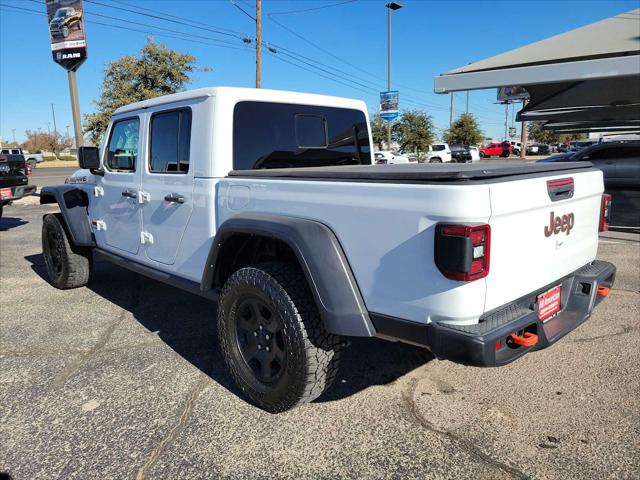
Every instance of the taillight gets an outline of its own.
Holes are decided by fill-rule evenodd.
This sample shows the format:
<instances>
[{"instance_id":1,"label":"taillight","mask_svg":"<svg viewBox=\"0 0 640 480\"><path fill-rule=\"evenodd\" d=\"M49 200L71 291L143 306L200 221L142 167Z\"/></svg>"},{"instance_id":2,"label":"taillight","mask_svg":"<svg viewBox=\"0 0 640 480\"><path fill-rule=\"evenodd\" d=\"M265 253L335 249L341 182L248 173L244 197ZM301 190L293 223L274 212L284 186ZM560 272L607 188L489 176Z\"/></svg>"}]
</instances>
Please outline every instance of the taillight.
<instances>
[{"instance_id":1,"label":"taillight","mask_svg":"<svg viewBox=\"0 0 640 480\"><path fill-rule=\"evenodd\" d=\"M603 232L608 231L610 219L610 213L612 198L611 194L602 194L601 206L599 228L599 232Z\"/></svg>"},{"instance_id":2,"label":"taillight","mask_svg":"<svg viewBox=\"0 0 640 480\"><path fill-rule=\"evenodd\" d=\"M448 278L461 281L472 281L486 277L489 273L490 247L490 228L489 224L473 225L461 225L439 224L436 228L436 233L434 249L436 265L443 275Z\"/></svg>"},{"instance_id":3,"label":"taillight","mask_svg":"<svg viewBox=\"0 0 640 480\"><path fill-rule=\"evenodd\" d=\"M25 174L27 175L31 175L32 171L31 169L31 165L27 160L25 163Z\"/></svg>"}]
</instances>

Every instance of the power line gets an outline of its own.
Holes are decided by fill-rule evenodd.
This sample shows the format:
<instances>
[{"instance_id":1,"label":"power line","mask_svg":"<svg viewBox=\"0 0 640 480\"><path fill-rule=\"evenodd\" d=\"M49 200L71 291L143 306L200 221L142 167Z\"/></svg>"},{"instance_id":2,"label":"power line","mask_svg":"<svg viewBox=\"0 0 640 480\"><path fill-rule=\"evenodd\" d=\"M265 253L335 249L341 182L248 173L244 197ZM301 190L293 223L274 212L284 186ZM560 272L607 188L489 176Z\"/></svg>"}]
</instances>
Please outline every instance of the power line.
<instances>
[{"instance_id":1,"label":"power line","mask_svg":"<svg viewBox=\"0 0 640 480\"><path fill-rule=\"evenodd\" d=\"M354 76L349 73L278 45L272 45L279 49L281 53L298 62L288 61L277 56L281 60L291 65L343 85L347 86L364 93L377 95L380 90L379 85L359 77L360 81L353 80ZM230 42L185 32L169 29L155 25L145 24L111 16L88 11L88 14L127 23L131 23L165 31L170 33L162 33L89 20L87 22L108 27L179 39L180 40L232 49L242 50L248 52L252 50L247 47L237 46ZM129 9L123 9L94 0L86 0L88 3L126 11L136 14L191 27L197 28L219 34L224 33L228 36L239 38L246 42L247 38L239 34L222 32L217 28L209 28L208 24L200 22L194 22L184 17L179 17L168 14L147 14ZM407 105L433 110L447 111L445 107L432 104L407 96L403 96ZM269 42L262 42L271 53L277 53ZM30 10L19 7L8 6L7 7L19 10ZM29 0L35 3L42 4L44 3L36 0ZM175 18L176 20L166 19L164 15ZM150 10L143 7L134 7L141 10ZM332 56L341 61L346 62L333 54ZM286 29L281 23L271 19ZM198 23L206 27L194 25L194 23ZM128 4L114 0L118 3L128 5ZM311 68L302 67L301 63ZM42 12L31 11L39 14Z\"/></svg>"},{"instance_id":2,"label":"power line","mask_svg":"<svg viewBox=\"0 0 640 480\"><path fill-rule=\"evenodd\" d=\"M218 28L195 26L191 20L188 20L187 22L164 17L156 14L145 13L125 8L123 8L93 0L84 0L85 2L106 7L109 8L121 10L157 19L164 21L202 29L221 35L230 36L242 39L243 35L226 32Z\"/></svg>"},{"instance_id":3,"label":"power line","mask_svg":"<svg viewBox=\"0 0 640 480\"><path fill-rule=\"evenodd\" d=\"M231 4L255 22L256 22L256 18L243 9L242 7L233 0L229 0Z\"/></svg>"},{"instance_id":4,"label":"power line","mask_svg":"<svg viewBox=\"0 0 640 480\"><path fill-rule=\"evenodd\" d=\"M183 36L160 32L140 29L91 20L86 20L86 22L95 25L105 26L111 28L136 32L152 35L178 39L184 41L222 48L247 51L247 47L237 46L232 44L224 45L217 43L213 43L210 41L194 40ZM1 7L8 8L14 10L6 10L15 13L23 13L44 16L48 15L46 13L31 9L4 4L0 4ZM85 12L90 15L95 15L90 12ZM214 39L215 42L220 42L222 41ZM34 0L34 3L41 3ZM153 26L153 28L162 28ZM119 21L123 19L115 19Z\"/></svg>"},{"instance_id":5,"label":"power line","mask_svg":"<svg viewBox=\"0 0 640 480\"><path fill-rule=\"evenodd\" d=\"M212 25L187 18L174 15L165 12L161 12L163 16L179 20L190 22L194 24L203 26L207 27L211 27L219 30L228 32L232 34L235 34L240 37L245 37L246 35L244 33L221 27ZM110 0L114 3L123 5L141 10L150 12L157 13L157 10L147 8L136 5L132 5L126 2L119 0Z\"/></svg>"},{"instance_id":6,"label":"power line","mask_svg":"<svg viewBox=\"0 0 640 480\"><path fill-rule=\"evenodd\" d=\"M286 11L274 12L268 15L283 15L301 13L312 11L329 8L342 5L356 2L358 0L347 0L341 2L332 4L315 7L304 9Z\"/></svg>"},{"instance_id":7,"label":"power line","mask_svg":"<svg viewBox=\"0 0 640 480\"><path fill-rule=\"evenodd\" d=\"M363 69L353 64L352 62L339 57L332 52L324 48L288 27L281 22L271 17L272 14L268 14L269 20L270 20L282 28L303 41L320 51L346 65L365 74L369 77L377 78L381 80L381 77L377 76L371 72ZM398 86L405 89L422 93L427 93L423 91L397 83ZM429 107L441 108L445 108L438 105L433 104ZM361 76L359 80L363 80Z\"/></svg>"}]
</instances>

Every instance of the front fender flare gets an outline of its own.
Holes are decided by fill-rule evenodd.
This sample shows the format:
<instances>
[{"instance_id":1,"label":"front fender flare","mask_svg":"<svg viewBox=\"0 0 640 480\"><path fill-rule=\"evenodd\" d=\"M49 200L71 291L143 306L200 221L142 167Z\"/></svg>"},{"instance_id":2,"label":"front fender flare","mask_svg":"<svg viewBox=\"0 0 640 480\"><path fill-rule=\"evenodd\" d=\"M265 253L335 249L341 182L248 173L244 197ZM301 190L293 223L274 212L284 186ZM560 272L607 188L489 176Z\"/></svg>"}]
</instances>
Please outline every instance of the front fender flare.
<instances>
[{"instance_id":1,"label":"front fender flare","mask_svg":"<svg viewBox=\"0 0 640 480\"><path fill-rule=\"evenodd\" d=\"M225 221L218 229L210 250L201 285L202 290L211 290L218 256L226 239L238 234L247 234L276 239L288 245L294 253L306 277L327 331L332 334L348 336L375 336L375 331L353 273L338 239L330 228L317 221L296 217L255 213L242 213Z\"/></svg>"},{"instance_id":2,"label":"front fender flare","mask_svg":"<svg viewBox=\"0 0 640 480\"><path fill-rule=\"evenodd\" d=\"M95 240L90 225L88 217L88 197L86 193L74 185L64 185L45 186L41 189L40 196L40 204L47 204L56 203L58 204L66 225L67 230L74 245L81 247L95 247Z\"/></svg>"}]
</instances>

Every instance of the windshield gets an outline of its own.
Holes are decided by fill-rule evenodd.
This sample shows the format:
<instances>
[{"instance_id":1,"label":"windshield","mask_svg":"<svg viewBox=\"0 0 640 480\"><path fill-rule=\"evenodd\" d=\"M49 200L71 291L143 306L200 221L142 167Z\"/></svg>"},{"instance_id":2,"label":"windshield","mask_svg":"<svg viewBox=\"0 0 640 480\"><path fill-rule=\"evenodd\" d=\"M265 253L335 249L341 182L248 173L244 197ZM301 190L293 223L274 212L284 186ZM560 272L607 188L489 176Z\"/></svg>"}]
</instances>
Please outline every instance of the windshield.
<instances>
[{"instance_id":1,"label":"windshield","mask_svg":"<svg viewBox=\"0 0 640 480\"><path fill-rule=\"evenodd\" d=\"M57 18L61 18L66 16L67 15L68 9L60 9L56 12L55 17Z\"/></svg>"}]
</instances>

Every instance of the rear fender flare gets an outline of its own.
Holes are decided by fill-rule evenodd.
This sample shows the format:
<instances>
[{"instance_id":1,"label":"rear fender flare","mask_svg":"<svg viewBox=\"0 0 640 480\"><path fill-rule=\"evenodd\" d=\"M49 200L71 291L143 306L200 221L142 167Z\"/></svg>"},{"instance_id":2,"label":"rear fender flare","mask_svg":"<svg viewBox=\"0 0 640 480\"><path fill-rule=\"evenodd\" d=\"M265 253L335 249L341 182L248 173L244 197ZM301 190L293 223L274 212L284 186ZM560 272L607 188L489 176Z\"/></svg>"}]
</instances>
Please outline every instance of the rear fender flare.
<instances>
[{"instance_id":1,"label":"rear fender flare","mask_svg":"<svg viewBox=\"0 0 640 480\"><path fill-rule=\"evenodd\" d=\"M246 234L272 238L285 243L293 251L306 278L319 310L326 330L332 334L348 336L374 336L375 331L356 281L343 250L336 236L330 228L317 221L296 217L254 213L243 213L225 221L218 230L211 246L201 284L201 289L206 291L213 288L216 268L220 251L226 241L235 235Z\"/></svg>"}]
</instances>

